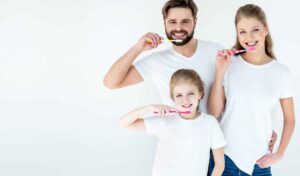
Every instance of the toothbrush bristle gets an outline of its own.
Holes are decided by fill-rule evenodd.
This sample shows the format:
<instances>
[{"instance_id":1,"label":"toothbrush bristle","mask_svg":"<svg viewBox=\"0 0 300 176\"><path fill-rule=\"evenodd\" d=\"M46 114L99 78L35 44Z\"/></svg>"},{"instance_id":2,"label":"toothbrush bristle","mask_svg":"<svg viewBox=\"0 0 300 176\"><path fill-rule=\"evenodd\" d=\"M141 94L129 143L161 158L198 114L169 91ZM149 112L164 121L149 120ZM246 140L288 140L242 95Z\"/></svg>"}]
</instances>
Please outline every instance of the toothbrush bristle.
<instances>
[{"instance_id":1,"label":"toothbrush bristle","mask_svg":"<svg viewBox=\"0 0 300 176\"><path fill-rule=\"evenodd\" d=\"M177 42L182 42L182 40L180 39L175 39L172 41Z\"/></svg>"}]
</instances>

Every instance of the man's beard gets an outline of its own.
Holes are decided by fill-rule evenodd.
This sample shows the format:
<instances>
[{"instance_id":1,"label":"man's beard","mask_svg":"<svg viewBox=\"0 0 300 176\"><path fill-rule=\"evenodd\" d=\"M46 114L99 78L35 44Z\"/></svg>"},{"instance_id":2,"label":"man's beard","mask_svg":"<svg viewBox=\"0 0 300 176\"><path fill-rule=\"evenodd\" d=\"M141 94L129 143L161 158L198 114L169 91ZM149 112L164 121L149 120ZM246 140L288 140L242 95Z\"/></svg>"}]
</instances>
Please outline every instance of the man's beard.
<instances>
[{"instance_id":1,"label":"man's beard","mask_svg":"<svg viewBox=\"0 0 300 176\"><path fill-rule=\"evenodd\" d=\"M190 35L188 35L188 32L184 30L176 31L172 31L169 33L166 31L165 30L166 35L169 40L173 40L177 39L177 38L173 38L172 35L172 34L176 32L185 33L183 34L188 36L187 37L182 39L178 38L178 39L178 40L182 40L181 42L173 41L171 42L175 45L178 46L182 46L188 43L193 38L194 32L194 28Z\"/></svg>"}]
</instances>

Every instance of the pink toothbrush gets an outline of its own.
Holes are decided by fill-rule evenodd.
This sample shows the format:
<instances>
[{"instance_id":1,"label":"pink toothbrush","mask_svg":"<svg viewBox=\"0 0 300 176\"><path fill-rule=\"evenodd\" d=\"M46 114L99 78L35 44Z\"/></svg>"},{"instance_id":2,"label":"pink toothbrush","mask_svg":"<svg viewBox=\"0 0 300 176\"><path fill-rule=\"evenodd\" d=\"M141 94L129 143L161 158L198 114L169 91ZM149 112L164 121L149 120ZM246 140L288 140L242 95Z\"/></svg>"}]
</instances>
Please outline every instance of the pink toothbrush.
<instances>
[{"instance_id":1,"label":"pink toothbrush","mask_svg":"<svg viewBox=\"0 0 300 176\"><path fill-rule=\"evenodd\" d=\"M242 53L248 51L252 51L256 49L255 47L250 47L246 49L236 50L235 49L234 54L237 54ZM228 55L226 53L222 53L223 57L224 56Z\"/></svg>"},{"instance_id":2,"label":"pink toothbrush","mask_svg":"<svg viewBox=\"0 0 300 176\"><path fill-rule=\"evenodd\" d=\"M169 113L174 113L185 114L189 114L192 112L190 111L177 111L173 110L169 110L168 109ZM158 114L158 112L156 111L154 111L154 114Z\"/></svg>"},{"instance_id":3,"label":"pink toothbrush","mask_svg":"<svg viewBox=\"0 0 300 176\"><path fill-rule=\"evenodd\" d=\"M238 50L234 51L234 54L237 54L248 51L252 51L256 49L255 47L248 47L250 48Z\"/></svg>"}]
</instances>

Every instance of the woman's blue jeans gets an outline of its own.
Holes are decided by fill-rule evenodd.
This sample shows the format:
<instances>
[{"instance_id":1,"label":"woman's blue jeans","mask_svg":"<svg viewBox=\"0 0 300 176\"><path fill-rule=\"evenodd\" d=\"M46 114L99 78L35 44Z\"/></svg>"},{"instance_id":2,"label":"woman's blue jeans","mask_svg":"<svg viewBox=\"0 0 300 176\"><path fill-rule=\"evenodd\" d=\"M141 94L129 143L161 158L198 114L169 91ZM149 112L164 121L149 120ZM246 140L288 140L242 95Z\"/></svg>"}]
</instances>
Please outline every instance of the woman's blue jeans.
<instances>
[{"instance_id":1,"label":"woman's blue jeans","mask_svg":"<svg viewBox=\"0 0 300 176\"><path fill-rule=\"evenodd\" d=\"M223 173L222 176L248 176L250 175L240 170L236 165L229 157L225 155L225 168ZM256 164L253 171L252 176L272 176L271 172L271 168L261 168ZM210 176L212 172L214 165L213 156L211 151L209 166L208 171L208 176Z\"/></svg>"}]
</instances>

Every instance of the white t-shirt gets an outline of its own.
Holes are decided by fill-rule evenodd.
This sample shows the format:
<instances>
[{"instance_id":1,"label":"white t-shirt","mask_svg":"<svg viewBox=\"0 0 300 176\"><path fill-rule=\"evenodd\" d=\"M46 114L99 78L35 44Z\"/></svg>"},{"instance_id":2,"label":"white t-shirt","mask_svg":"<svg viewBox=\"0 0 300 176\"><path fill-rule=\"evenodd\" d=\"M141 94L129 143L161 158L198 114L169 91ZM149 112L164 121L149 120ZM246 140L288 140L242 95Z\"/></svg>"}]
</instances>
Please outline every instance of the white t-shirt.
<instances>
[{"instance_id":1,"label":"white t-shirt","mask_svg":"<svg viewBox=\"0 0 300 176\"><path fill-rule=\"evenodd\" d=\"M210 148L215 149L223 147L226 143L218 122L215 117L202 113L200 116L193 120L187 120L182 118L178 115L174 115L165 117L151 117L145 118L145 122L146 132L151 135L154 135L160 138L157 148L153 169L153 176L206 176L208 168L210 152Z\"/></svg>"},{"instance_id":2,"label":"white t-shirt","mask_svg":"<svg viewBox=\"0 0 300 176\"><path fill-rule=\"evenodd\" d=\"M272 118L274 118L272 112L278 103L280 99L291 97L292 95L291 77L288 69L283 65L274 60L264 65L254 65L247 62L239 56L237 56L232 58L232 62L224 76L224 86L226 101L226 107L220 124L228 144L225 146L225 154L230 157L241 170L251 175L257 160L268 152L268 144L271 138L273 128L272 127Z\"/></svg>"},{"instance_id":3,"label":"white t-shirt","mask_svg":"<svg viewBox=\"0 0 300 176\"><path fill-rule=\"evenodd\" d=\"M183 68L188 69L194 69L200 76L204 83L204 91L205 95L200 104L200 112L207 112L207 99L211 85L213 81L214 72L215 64L215 58L218 50L222 49L221 45L214 43L201 40L198 40L197 50L193 56L189 58L182 55L176 52L172 47L162 51L155 52L138 61L134 63L135 67L141 75L144 80L153 80L160 94L163 103L169 105L174 105L174 103L170 97L169 85L170 79L173 73L178 70Z\"/></svg>"}]
</instances>

